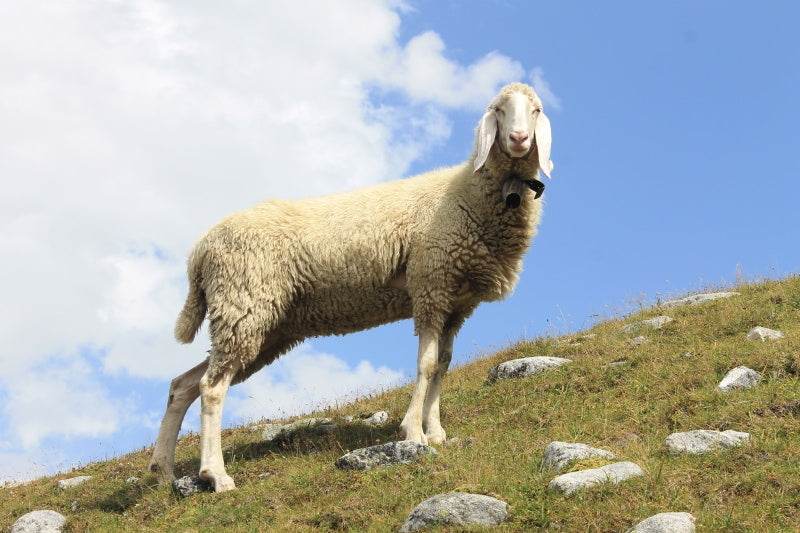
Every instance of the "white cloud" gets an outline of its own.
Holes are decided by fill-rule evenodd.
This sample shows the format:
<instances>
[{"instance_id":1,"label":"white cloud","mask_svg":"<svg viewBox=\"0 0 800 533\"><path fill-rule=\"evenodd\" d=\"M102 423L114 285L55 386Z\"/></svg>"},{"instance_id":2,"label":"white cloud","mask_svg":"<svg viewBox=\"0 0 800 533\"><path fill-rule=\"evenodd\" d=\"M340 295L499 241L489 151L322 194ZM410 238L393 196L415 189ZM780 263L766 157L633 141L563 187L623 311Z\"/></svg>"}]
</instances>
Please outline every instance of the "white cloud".
<instances>
[{"instance_id":1,"label":"white cloud","mask_svg":"<svg viewBox=\"0 0 800 533\"><path fill-rule=\"evenodd\" d=\"M15 380L6 383L6 397L4 409L9 425L24 447L34 447L45 437L55 434L67 436L87 435L92 436L108 435L119 427L119 409L109 397L104 386L96 381L89 366L84 360L74 357L65 357L51 362L49 367L32 369L25 374L15 376Z\"/></svg>"},{"instance_id":2,"label":"white cloud","mask_svg":"<svg viewBox=\"0 0 800 533\"><path fill-rule=\"evenodd\" d=\"M557 110L561 110L561 104L560 100L551 89L548 82L544 79L544 70L540 67L536 67L530 72L529 77L534 88L546 108Z\"/></svg>"},{"instance_id":3,"label":"white cloud","mask_svg":"<svg viewBox=\"0 0 800 533\"><path fill-rule=\"evenodd\" d=\"M52 435L100 435L115 432L129 408L149 409L149 405L130 404L126 394L103 384L103 376L169 379L203 359L208 340L181 347L172 340L172 326L185 296L184 258L194 239L222 216L268 198L316 195L400 177L414 160L451 135L447 109L482 109L498 85L524 75L521 64L492 51L468 65L448 59L443 39L429 31L404 43L397 41L402 3L365 0L315 3L313 11L303 2L173 3L151 0L128 2L65 1L56 3L0 2L0 114L0 244L5 282L0 287L0 396L6 396L7 439L29 447ZM284 372L299 385L281 385L277 378L259 378L250 389L254 394L262 383L279 392L261 402L284 411L299 405L288 396L298 387L321 392L317 402L334 393L315 369L327 368L347 390L395 378L393 372L364 363L354 368L340 367L332 356L298 354ZM241 417L256 411L241 405Z\"/></svg>"},{"instance_id":4,"label":"white cloud","mask_svg":"<svg viewBox=\"0 0 800 533\"><path fill-rule=\"evenodd\" d=\"M230 416L246 421L268 418L283 418L291 414L305 413L371 394L399 384L404 377L401 373L383 366L377 367L366 361L361 361L354 367L350 367L347 362L333 355L315 351L309 344L303 344L231 390L231 394L225 406Z\"/></svg>"}]
</instances>

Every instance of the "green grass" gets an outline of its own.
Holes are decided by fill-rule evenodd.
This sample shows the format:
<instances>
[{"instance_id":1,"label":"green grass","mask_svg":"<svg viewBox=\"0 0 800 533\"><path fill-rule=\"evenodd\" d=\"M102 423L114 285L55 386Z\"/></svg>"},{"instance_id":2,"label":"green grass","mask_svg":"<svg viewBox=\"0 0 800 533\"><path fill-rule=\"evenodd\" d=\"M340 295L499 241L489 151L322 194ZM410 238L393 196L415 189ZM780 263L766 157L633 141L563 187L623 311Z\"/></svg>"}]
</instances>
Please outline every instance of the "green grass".
<instances>
[{"instance_id":1,"label":"green grass","mask_svg":"<svg viewBox=\"0 0 800 533\"><path fill-rule=\"evenodd\" d=\"M575 344L565 339L543 338L525 342L451 371L445 383L441 416L450 436L476 439L470 446L438 446L440 455L411 465L372 472L344 472L332 465L346 450L398 439L397 428L411 394L409 386L317 414L339 419L339 432L327 436L303 433L282 444L262 443L259 431L247 426L223 431L227 466L239 490L222 494L204 493L183 500L146 471L150 449L18 487L0 489L0 531L6 531L21 515L36 509L53 509L69 517L65 531L117 532L122 531L396 531L416 504L436 494L456 490L493 495L509 503L513 518L495 531L623 531L652 514L668 511L690 511L697 519L698 531L797 531L800 514L800 277L737 286L741 296L668 310L646 309L620 320L608 320L572 338L595 333ZM641 466L647 475L612 486L599 486L568 497L546 490L553 473L541 470L542 452L554 440L581 442L610 451ZM732 429L751 433L751 445L703 456L672 456L663 450L663 441L669 433L696 429ZM573 363L530 378L488 384L488 371L499 362L537 354L573 358ZM714 390L726 371L741 364L761 372L765 379L754 388L721 394ZM192 434L179 440L176 462L177 475L192 474L198 469L198 436ZM392 418L384 427L372 428L341 422L342 415L387 410ZM676 319L660 330L620 334L622 325L664 313ZM744 335L756 324L783 331L787 338L770 342L748 342ZM77 475L93 475L93 481L72 489L58 490L56 480ZM632 348L628 341L642 333L652 342ZM124 481L132 475L142 480L134 486ZM625 361L621 366L605 366L614 361Z\"/></svg>"}]
</instances>

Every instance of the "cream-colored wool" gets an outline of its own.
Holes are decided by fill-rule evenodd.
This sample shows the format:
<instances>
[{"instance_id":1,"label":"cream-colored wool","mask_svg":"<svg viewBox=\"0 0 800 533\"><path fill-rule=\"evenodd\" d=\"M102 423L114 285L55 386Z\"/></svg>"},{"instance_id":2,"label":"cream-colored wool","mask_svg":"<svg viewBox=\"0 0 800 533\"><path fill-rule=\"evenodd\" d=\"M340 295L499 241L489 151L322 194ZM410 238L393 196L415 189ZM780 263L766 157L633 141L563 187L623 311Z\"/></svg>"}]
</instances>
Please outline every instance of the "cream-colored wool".
<instances>
[{"instance_id":1,"label":"cream-colored wool","mask_svg":"<svg viewBox=\"0 0 800 533\"><path fill-rule=\"evenodd\" d=\"M453 336L480 302L502 299L513 290L521 270L522 258L536 232L542 205L526 187L519 208L507 208L502 195L503 183L512 172L527 180L537 178L539 151L546 157L541 169L549 175L549 122L541 111L541 102L529 86L511 83L493 100L476 133L476 151L466 163L409 178L333 195L296 201L270 200L227 217L204 234L191 251L188 262L189 294L174 329L177 340L190 343L207 315L212 346L208 359L173 382L168 406L150 466L172 479L174 441L185 411L198 394L203 398L203 423L201 445L201 475L213 482L217 491L235 488L223 468L217 423L228 384L241 381L307 337L353 332L411 317L420 340L418 387L401 427L404 437L420 441L445 439L439 420L439 389L451 357ZM512 139L524 139L524 155L513 157L505 147L508 128ZM503 114L507 112L517 115L515 124Z\"/></svg>"}]
</instances>

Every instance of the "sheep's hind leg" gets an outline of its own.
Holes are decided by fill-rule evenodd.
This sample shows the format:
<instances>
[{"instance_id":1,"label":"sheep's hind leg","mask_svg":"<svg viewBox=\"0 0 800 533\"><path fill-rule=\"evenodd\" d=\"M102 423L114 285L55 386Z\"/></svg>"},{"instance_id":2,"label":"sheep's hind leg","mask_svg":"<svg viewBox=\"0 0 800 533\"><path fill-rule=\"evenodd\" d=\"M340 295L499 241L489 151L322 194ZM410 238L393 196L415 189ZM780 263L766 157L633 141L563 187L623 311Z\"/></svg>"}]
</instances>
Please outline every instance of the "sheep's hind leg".
<instances>
[{"instance_id":1,"label":"sheep's hind leg","mask_svg":"<svg viewBox=\"0 0 800 533\"><path fill-rule=\"evenodd\" d=\"M216 492L221 492L236 489L233 479L225 471L221 440L221 433L222 411L227 392L232 381L240 369L239 361L233 360L228 366L212 377L206 372L200 381L201 411L201 435L200 450L201 454L200 477L213 484Z\"/></svg>"},{"instance_id":2,"label":"sheep's hind leg","mask_svg":"<svg viewBox=\"0 0 800 533\"><path fill-rule=\"evenodd\" d=\"M152 472L158 472L161 476L163 482L171 482L176 478L173 471L176 443L182 422L188 409L200 394L199 384L208 367L208 360L205 361L183 374L177 377L171 382L167 407L160 428L149 467Z\"/></svg>"},{"instance_id":3,"label":"sheep's hind leg","mask_svg":"<svg viewBox=\"0 0 800 533\"><path fill-rule=\"evenodd\" d=\"M419 343L417 367L417 378L408 409L400 426L405 439L414 441L424 444L428 444L428 440L422 428L423 409L430 382L437 365L439 334L427 328L419 332Z\"/></svg>"},{"instance_id":4,"label":"sheep's hind leg","mask_svg":"<svg viewBox=\"0 0 800 533\"><path fill-rule=\"evenodd\" d=\"M442 381L448 369L452 356L452 352L455 332L450 331L446 331L440 342L437 365L429 386L423 409L423 424L424 432L429 443L443 443L446 439L446 433L441 424L440 419L440 395L442 387Z\"/></svg>"}]
</instances>

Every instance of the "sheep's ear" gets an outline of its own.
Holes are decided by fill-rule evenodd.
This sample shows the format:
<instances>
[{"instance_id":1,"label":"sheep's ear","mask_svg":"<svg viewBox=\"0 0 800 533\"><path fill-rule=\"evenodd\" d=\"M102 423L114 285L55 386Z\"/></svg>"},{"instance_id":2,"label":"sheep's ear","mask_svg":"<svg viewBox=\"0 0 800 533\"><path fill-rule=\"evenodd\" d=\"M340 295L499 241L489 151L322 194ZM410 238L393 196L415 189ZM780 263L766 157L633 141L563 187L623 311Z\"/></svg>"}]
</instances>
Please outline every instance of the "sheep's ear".
<instances>
[{"instance_id":1,"label":"sheep's ear","mask_svg":"<svg viewBox=\"0 0 800 533\"><path fill-rule=\"evenodd\" d=\"M474 162L474 172L476 172L484 165L496 136L498 126L496 115L494 109L489 109L483 116L478 126L476 134L476 156Z\"/></svg>"},{"instance_id":2,"label":"sheep's ear","mask_svg":"<svg viewBox=\"0 0 800 533\"><path fill-rule=\"evenodd\" d=\"M553 164L550 159L551 145L552 143L550 122L546 115L541 111L537 111L535 119L534 137L537 146L540 170L547 178L551 178L550 174L553 168Z\"/></svg>"}]
</instances>

